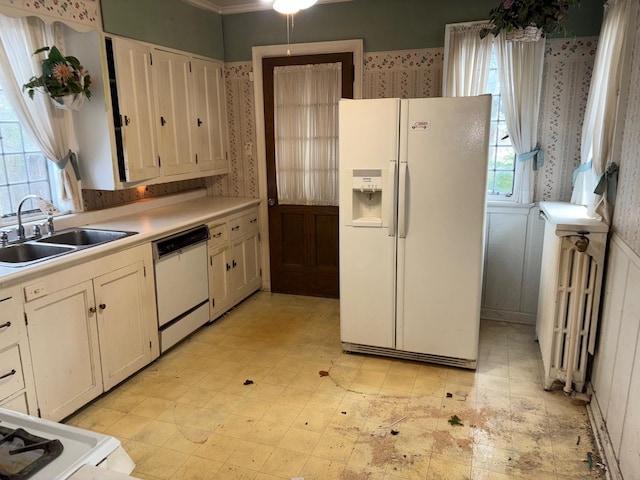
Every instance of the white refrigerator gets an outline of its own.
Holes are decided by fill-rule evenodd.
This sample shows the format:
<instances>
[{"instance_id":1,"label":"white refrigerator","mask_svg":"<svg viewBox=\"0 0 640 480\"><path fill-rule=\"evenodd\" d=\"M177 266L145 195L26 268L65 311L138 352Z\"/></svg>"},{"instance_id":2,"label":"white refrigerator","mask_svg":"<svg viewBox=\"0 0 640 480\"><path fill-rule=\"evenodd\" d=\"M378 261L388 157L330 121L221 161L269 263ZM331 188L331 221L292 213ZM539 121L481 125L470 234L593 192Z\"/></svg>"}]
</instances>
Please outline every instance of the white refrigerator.
<instances>
[{"instance_id":1,"label":"white refrigerator","mask_svg":"<svg viewBox=\"0 0 640 480\"><path fill-rule=\"evenodd\" d=\"M402 99L341 100L339 107L339 175L340 307L341 339L344 351L377 354L475 369L477 360L483 268L488 146L490 123L491 95L474 97Z\"/></svg>"}]
</instances>

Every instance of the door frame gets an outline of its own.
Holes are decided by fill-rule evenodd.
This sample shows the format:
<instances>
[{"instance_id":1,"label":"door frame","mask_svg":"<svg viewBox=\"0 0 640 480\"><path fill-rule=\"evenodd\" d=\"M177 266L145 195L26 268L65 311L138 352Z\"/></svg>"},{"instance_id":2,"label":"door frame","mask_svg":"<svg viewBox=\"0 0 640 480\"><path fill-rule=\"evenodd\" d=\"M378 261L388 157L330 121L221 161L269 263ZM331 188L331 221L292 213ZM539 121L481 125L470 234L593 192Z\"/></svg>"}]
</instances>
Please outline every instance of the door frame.
<instances>
[{"instance_id":1,"label":"door frame","mask_svg":"<svg viewBox=\"0 0 640 480\"><path fill-rule=\"evenodd\" d=\"M264 106L262 60L266 57L277 57L290 55L311 55L344 52L349 52L353 53L354 73L353 99L362 99L363 85L364 56L363 39L351 40L324 42L260 46L252 47L252 71L254 87L254 104L256 124L256 148L257 154L258 176L260 227L262 279L262 290L271 291L269 231L268 217L267 192L266 150Z\"/></svg>"}]
</instances>

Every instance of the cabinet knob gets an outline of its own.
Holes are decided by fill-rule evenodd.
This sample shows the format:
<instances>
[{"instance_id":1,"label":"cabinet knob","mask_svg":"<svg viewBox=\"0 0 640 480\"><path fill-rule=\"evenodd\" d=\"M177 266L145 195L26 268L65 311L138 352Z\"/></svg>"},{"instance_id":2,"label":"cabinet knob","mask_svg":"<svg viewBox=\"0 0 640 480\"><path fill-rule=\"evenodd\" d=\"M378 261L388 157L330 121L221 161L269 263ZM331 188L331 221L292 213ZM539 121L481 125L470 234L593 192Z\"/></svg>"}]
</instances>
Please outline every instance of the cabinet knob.
<instances>
[{"instance_id":1,"label":"cabinet knob","mask_svg":"<svg viewBox=\"0 0 640 480\"><path fill-rule=\"evenodd\" d=\"M124 117L124 125L127 126L130 124L130 119L126 114Z\"/></svg>"},{"instance_id":2,"label":"cabinet knob","mask_svg":"<svg viewBox=\"0 0 640 480\"><path fill-rule=\"evenodd\" d=\"M227 262L226 266L226 270L228 271L232 268L231 267Z\"/></svg>"},{"instance_id":3,"label":"cabinet knob","mask_svg":"<svg viewBox=\"0 0 640 480\"><path fill-rule=\"evenodd\" d=\"M11 326L11 322L9 321L5 323L0 325L0 329L5 328L7 328Z\"/></svg>"},{"instance_id":4,"label":"cabinet knob","mask_svg":"<svg viewBox=\"0 0 640 480\"><path fill-rule=\"evenodd\" d=\"M97 312L95 311L97 311L95 307L90 307L89 310L90 313L93 314Z\"/></svg>"},{"instance_id":5,"label":"cabinet knob","mask_svg":"<svg viewBox=\"0 0 640 480\"><path fill-rule=\"evenodd\" d=\"M203 123L198 117L197 122L197 126L200 127Z\"/></svg>"},{"instance_id":6,"label":"cabinet knob","mask_svg":"<svg viewBox=\"0 0 640 480\"><path fill-rule=\"evenodd\" d=\"M99 308L102 310L106 309L106 304L102 303L100 305L99 303Z\"/></svg>"},{"instance_id":7,"label":"cabinet knob","mask_svg":"<svg viewBox=\"0 0 640 480\"><path fill-rule=\"evenodd\" d=\"M236 261L234 260L233 259L232 264L232 265L234 269L237 265Z\"/></svg>"},{"instance_id":8,"label":"cabinet knob","mask_svg":"<svg viewBox=\"0 0 640 480\"><path fill-rule=\"evenodd\" d=\"M161 126L165 126L166 125L166 121L162 115L160 118L160 120Z\"/></svg>"}]
</instances>

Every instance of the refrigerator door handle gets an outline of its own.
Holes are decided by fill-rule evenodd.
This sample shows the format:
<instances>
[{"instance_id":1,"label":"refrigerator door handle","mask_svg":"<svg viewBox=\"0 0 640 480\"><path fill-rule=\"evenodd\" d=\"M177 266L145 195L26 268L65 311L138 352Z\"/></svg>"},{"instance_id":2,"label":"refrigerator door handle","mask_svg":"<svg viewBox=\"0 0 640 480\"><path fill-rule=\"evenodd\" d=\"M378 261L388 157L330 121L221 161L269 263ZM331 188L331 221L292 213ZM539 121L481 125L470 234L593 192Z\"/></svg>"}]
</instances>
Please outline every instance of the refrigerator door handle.
<instances>
[{"instance_id":1,"label":"refrigerator door handle","mask_svg":"<svg viewBox=\"0 0 640 480\"><path fill-rule=\"evenodd\" d=\"M398 197L399 204L398 213L398 230L399 238L406 238L406 231L407 201L407 186L408 168L408 164L404 162L400 162L400 169L399 188Z\"/></svg>"},{"instance_id":2,"label":"refrigerator door handle","mask_svg":"<svg viewBox=\"0 0 640 480\"><path fill-rule=\"evenodd\" d=\"M391 191L391 199L389 203L390 212L389 213L389 221L388 236L396 236L397 216L397 197L398 199L397 190L398 186L397 171L397 162L393 160L390 163L389 173L390 181L392 186Z\"/></svg>"}]
</instances>

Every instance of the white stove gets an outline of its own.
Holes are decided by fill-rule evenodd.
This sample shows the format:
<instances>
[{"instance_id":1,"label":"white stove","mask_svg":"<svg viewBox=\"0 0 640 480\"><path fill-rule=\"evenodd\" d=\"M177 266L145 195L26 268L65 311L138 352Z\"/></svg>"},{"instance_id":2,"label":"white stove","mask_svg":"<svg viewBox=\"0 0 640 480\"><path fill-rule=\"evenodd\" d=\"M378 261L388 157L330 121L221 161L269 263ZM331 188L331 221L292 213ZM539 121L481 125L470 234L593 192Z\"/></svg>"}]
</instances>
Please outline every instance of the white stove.
<instances>
[{"instance_id":1,"label":"white stove","mask_svg":"<svg viewBox=\"0 0 640 480\"><path fill-rule=\"evenodd\" d=\"M120 445L120 441L114 437L42 419L17 412L0 408L0 427L7 429L23 429L31 435L50 440L58 439L62 444L63 449L62 453L41 469L28 478L32 480L58 480L69 479L77 470L86 465L100 466L128 474L133 470L134 464Z\"/></svg>"}]
</instances>

